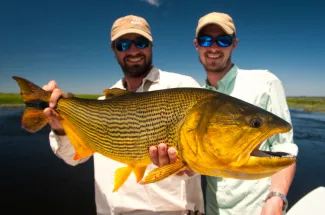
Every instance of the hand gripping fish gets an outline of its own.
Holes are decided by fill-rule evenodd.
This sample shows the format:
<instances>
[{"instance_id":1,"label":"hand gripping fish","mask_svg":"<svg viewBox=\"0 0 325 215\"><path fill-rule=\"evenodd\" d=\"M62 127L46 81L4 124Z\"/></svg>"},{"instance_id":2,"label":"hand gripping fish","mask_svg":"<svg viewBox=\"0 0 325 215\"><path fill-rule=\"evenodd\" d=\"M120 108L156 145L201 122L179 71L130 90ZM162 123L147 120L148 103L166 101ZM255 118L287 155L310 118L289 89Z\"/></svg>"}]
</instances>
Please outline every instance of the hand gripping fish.
<instances>
[{"instance_id":1,"label":"hand gripping fish","mask_svg":"<svg viewBox=\"0 0 325 215\"><path fill-rule=\"evenodd\" d=\"M132 172L135 174L137 183L144 184L156 182L185 169L190 168L197 173L204 175L248 180L268 177L296 162L295 156L282 152L259 151L259 146L266 140L273 135L290 131L292 127L289 123L277 116L263 109L231 96L206 89L198 88L177 88L137 93L133 93L120 89L115 88L104 90L107 99L101 100L72 97L59 99L54 109L60 117L60 121L75 150L75 160L90 156L97 152L109 158L125 164L125 166L115 170L115 182L113 192L118 190L124 183ZM48 106L51 93L46 91L27 80L19 77L13 77L20 87L22 97L25 103L25 110L22 117L22 127L31 133L42 129L49 121L42 111ZM166 143L168 147L176 147L178 159L175 163L153 169L149 172L146 172L147 165L151 164L149 153L149 147L161 143Z\"/></svg>"}]
</instances>

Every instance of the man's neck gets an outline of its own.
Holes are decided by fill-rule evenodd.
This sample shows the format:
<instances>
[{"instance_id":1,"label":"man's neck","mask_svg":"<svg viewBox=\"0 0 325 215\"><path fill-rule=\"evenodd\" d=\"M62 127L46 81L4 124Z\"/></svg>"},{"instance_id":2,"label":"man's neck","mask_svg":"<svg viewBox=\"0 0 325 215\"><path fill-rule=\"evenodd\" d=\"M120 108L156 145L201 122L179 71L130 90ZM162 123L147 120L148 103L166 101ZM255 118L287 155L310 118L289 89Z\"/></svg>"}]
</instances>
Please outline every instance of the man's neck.
<instances>
[{"instance_id":1,"label":"man's neck","mask_svg":"<svg viewBox=\"0 0 325 215\"><path fill-rule=\"evenodd\" d=\"M124 77L126 84L126 86L125 86L129 92L134 92L140 87L142 83L144 78L148 75L153 67L152 65L149 70L146 73L139 77L135 77L125 76L125 79Z\"/></svg>"},{"instance_id":2,"label":"man's neck","mask_svg":"<svg viewBox=\"0 0 325 215\"><path fill-rule=\"evenodd\" d=\"M135 92L141 85L143 81L144 77L125 77L126 85L127 90L131 92Z\"/></svg>"},{"instance_id":3,"label":"man's neck","mask_svg":"<svg viewBox=\"0 0 325 215\"><path fill-rule=\"evenodd\" d=\"M230 63L223 71L217 72L206 71L208 83L212 86L215 86L213 87L218 88L218 81L220 81L231 69L233 65L233 63Z\"/></svg>"}]
</instances>

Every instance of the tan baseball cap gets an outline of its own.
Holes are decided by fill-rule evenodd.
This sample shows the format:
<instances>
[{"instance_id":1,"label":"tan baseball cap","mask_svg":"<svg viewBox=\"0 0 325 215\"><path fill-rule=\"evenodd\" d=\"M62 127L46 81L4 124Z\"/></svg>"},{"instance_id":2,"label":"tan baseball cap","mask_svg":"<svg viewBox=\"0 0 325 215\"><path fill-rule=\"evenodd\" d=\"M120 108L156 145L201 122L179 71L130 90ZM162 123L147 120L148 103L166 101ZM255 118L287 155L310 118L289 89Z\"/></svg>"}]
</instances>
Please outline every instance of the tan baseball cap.
<instances>
[{"instance_id":1,"label":"tan baseball cap","mask_svg":"<svg viewBox=\"0 0 325 215\"><path fill-rule=\"evenodd\" d=\"M213 12L204 16L199 19L197 28L196 29L196 36L197 38L198 34L202 28L210 24L215 24L220 26L227 34L231 35L236 32L235 26L233 20L229 15L224 13Z\"/></svg>"},{"instance_id":2,"label":"tan baseball cap","mask_svg":"<svg viewBox=\"0 0 325 215\"><path fill-rule=\"evenodd\" d=\"M113 24L111 30L111 41L113 41L122 36L126 34L133 33L139 34L147 38L148 40L153 41L149 25L145 19L141 17L133 15L127 15L116 20Z\"/></svg>"}]
</instances>

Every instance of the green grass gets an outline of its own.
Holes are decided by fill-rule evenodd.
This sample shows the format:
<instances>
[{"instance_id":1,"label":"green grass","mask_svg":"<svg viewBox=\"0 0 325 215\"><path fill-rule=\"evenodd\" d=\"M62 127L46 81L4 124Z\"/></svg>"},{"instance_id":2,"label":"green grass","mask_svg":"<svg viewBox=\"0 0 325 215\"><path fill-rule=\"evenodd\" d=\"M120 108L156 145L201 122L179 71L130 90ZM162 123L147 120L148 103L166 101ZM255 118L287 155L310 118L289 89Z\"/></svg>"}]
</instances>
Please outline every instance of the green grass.
<instances>
[{"instance_id":1,"label":"green grass","mask_svg":"<svg viewBox=\"0 0 325 215\"><path fill-rule=\"evenodd\" d=\"M287 97L288 106L292 108L303 109L306 111L311 112L325 112L325 97ZM8 104L11 105L16 105L23 104L20 94L6 93L0 93L0 105ZM84 98L89 98L96 99L102 95L84 94L76 94L77 97Z\"/></svg>"},{"instance_id":2,"label":"green grass","mask_svg":"<svg viewBox=\"0 0 325 215\"><path fill-rule=\"evenodd\" d=\"M85 94L77 94L74 96L81 98L98 99L100 96L104 96L103 95L99 95Z\"/></svg>"},{"instance_id":3,"label":"green grass","mask_svg":"<svg viewBox=\"0 0 325 215\"><path fill-rule=\"evenodd\" d=\"M23 101L20 95L21 94L15 94L7 93L9 94L4 93L0 93L0 104L23 104Z\"/></svg>"},{"instance_id":4,"label":"green grass","mask_svg":"<svg viewBox=\"0 0 325 215\"><path fill-rule=\"evenodd\" d=\"M23 101L20 94L8 93L0 93L0 104L7 104L12 105L23 104ZM83 94L76 94L75 96L82 98L91 98L96 99L102 95Z\"/></svg>"},{"instance_id":5,"label":"green grass","mask_svg":"<svg viewBox=\"0 0 325 215\"><path fill-rule=\"evenodd\" d=\"M325 97L288 97L287 100L289 107L300 109L303 109L308 112L325 112Z\"/></svg>"}]
</instances>

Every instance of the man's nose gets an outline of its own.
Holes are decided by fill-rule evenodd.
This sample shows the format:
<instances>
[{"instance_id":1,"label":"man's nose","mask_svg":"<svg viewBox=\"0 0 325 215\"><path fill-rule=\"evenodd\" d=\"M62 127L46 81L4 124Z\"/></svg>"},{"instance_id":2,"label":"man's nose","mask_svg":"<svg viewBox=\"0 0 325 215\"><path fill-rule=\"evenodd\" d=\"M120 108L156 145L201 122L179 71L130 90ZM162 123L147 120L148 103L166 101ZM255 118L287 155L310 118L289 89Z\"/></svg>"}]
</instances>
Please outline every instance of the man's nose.
<instances>
[{"instance_id":1,"label":"man's nose","mask_svg":"<svg viewBox=\"0 0 325 215\"><path fill-rule=\"evenodd\" d=\"M209 46L210 51L215 52L220 50L220 48L217 44L216 41L213 41L213 42L210 47Z\"/></svg>"},{"instance_id":2,"label":"man's nose","mask_svg":"<svg viewBox=\"0 0 325 215\"><path fill-rule=\"evenodd\" d=\"M130 53L135 53L139 52L139 51L135 44L133 42L130 47L127 51Z\"/></svg>"}]
</instances>

